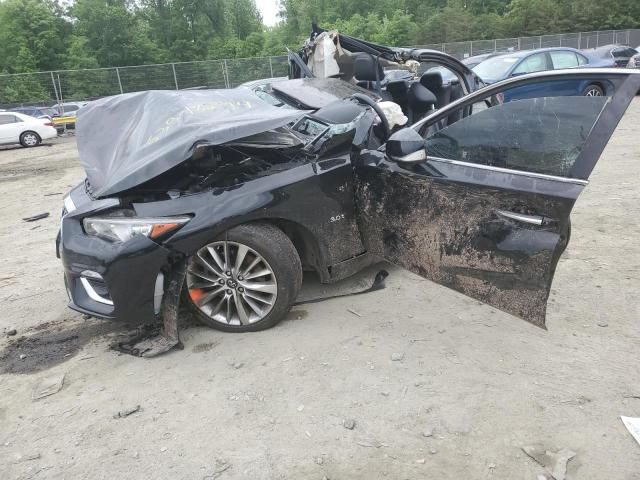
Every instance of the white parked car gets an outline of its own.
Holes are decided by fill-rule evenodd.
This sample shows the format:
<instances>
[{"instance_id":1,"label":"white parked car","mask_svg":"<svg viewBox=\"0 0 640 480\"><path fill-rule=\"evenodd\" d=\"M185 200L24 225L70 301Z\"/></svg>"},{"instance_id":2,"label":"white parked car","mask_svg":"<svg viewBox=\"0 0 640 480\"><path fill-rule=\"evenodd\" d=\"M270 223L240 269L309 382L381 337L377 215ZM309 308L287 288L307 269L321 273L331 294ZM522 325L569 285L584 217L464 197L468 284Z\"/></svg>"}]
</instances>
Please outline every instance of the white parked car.
<instances>
[{"instance_id":1,"label":"white parked car","mask_svg":"<svg viewBox=\"0 0 640 480\"><path fill-rule=\"evenodd\" d=\"M40 119L16 112L0 112L0 144L20 144L25 147L31 147L39 145L44 140L57 137L57 132L52 123L49 119Z\"/></svg>"}]
</instances>

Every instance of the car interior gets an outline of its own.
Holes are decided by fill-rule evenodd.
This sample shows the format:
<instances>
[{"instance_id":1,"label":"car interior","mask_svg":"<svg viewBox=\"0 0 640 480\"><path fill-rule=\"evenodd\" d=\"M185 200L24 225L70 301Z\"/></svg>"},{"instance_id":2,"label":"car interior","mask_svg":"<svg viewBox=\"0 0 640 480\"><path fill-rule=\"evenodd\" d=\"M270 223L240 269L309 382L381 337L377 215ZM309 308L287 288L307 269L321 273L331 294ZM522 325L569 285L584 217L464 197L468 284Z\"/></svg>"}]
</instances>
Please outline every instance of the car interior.
<instances>
[{"instance_id":1,"label":"car interior","mask_svg":"<svg viewBox=\"0 0 640 480\"><path fill-rule=\"evenodd\" d=\"M398 104L409 119L409 124L417 122L425 116L435 110L440 109L463 96L463 90L458 80L444 81L440 72L436 71L428 71L422 74L418 80L396 79L385 80L385 73L380 63L374 56L367 53L357 53L354 60L354 75L357 85L377 93L383 100L392 101ZM453 123L458 120L460 112L448 118L444 125Z\"/></svg>"}]
</instances>

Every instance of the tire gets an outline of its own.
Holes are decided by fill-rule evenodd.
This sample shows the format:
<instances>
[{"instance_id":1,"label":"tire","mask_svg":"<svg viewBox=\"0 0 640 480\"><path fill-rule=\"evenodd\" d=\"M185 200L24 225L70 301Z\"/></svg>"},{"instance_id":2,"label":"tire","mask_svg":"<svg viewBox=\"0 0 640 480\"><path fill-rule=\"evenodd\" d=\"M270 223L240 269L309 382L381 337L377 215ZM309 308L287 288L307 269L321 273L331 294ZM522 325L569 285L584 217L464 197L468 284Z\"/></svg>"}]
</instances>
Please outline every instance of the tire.
<instances>
[{"instance_id":1,"label":"tire","mask_svg":"<svg viewBox=\"0 0 640 480\"><path fill-rule=\"evenodd\" d=\"M24 131L20 136L20 144L26 148L38 146L41 142L40 136L36 133L32 131Z\"/></svg>"},{"instance_id":2,"label":"tire","mask_svg":"<svg viewBox=\"0 0 640 480\"><path fill-rule=\"evenodd\" d=\"M585 89L583 93L584 96L604 96L604 92L602 88L598 85L594 84L589 84Z\"/></svg>"},{"instance_id":3,"label":"tire","mask_svg":"<svg viewBox=\"0 0 640 480\"><path fill-rule=\"evenodd\" d=\"M289 238L279 229L269 224L251 223L234 227L200 248L189 260L187 265L185 301L202 323L216 329L229 332L247 332L264 330L274 326L284 318L297 296L302 282L302 267L297 251ZM236 264L240 254L242 259L238 269Z\"/></svg>"}]
</instances>

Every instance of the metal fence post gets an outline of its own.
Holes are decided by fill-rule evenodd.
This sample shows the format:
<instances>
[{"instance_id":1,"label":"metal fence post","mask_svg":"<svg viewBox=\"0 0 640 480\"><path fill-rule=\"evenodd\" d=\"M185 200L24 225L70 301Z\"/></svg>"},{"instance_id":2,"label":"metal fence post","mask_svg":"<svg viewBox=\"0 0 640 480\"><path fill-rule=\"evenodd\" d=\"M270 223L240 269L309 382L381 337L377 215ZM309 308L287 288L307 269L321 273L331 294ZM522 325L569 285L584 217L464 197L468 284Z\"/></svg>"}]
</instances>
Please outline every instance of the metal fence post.
<instances>
[{"instance_id":1,"label":"metal fence post","mask_svg":"<svg viewBox=\"0 0 640 480\"><path fill-rule=\"evenodd\" d=\"M223 66L224 76L225 80L226 88L230 88L230 85L228 71L227 63L226 59L223 60L224 68Z\"/></svg>"},{"instance_id":2,"label":"metal fence post","mask_svg":"<svg viewBox=\"0 0 640 480\"><path fill-rule=\"evenodd\" d=\"M58 88L60 100L60 104L64 102L62 90L61 85L59 71L57 74L58 84Z\"/></svg>"},{"instance_id":3,"label":"metal fence post","mask_svg":"<svg viewBox=\"0 0 640 480\"><path fill-rule=\"evenodd\" d=\"M54 93L56 98L56 102L59 103L60 103L57 89L53 73L53 71L50 72L52 84L54 89Z\"/></svg>"},{"instance_id":4,"label":"metal fence post","mask_svg":"<svg viewBox=\"0 0 640 480\"><path fill-rule=\"evenodd\" d=\"M274 76L273 71L272 58L273 57L269 56L269 59L270 75L272 79Z\"/></svg>"},{"instance_id":5,"label":"metal fence post","mask_svg":"<svg viewBox=\"0 0 640 480\"><path fill-rule=\"evenodd\" d=\"M582 48L581 39L581 32L578 32L578 49L581 49Z\"/></svg>"},{"instance_id":6,"label":"metal fence post","mask_svg":"<svg viewBox=\"0 0 640 480\"><path fill-rule=\"evenodd\" d=\"M599 43L599 31L596 31L596 48L600 46Z\"/></svg>"},{"instance_id":7,"label":"metal fence post","mask_svg":"<svg viewBox=\"0 0 640 480\"><path fill-rule=\"evenodd\" d=\"M542 48L542 36L539 36L539 48Z\"/></svg>"},{"instance_id":8,"label":"metal fence post","mask_svg":"<svg viewBox=\"0 0 640 480\"><path fill-rule=\"evenodd\" d=\"M120 94L123 94L123 89L120 76L119 69L117 66L115 69L119 86L120 92Z\"/></svg>"},{"instance_id":9,"label":"metal fence post","mask_svg":"<svg viewBox=\"0 0 640 480\"><path fill-rule=\"evenodd\" d=\"M171 63L173 74L175 86L175 89L178 90L178 83L176 74L175 65L174 63Z\"/></svg>"},{"instance_id":10,"label":"metal fence post","mask_svg":"<svg viewBox=\"0 0 640 480\"><path fill-rule=\"evenodd\" d=\"M498 51L497 50L497 39L494 39L494 52Z\"/></svg>"},{"instance_id":11,"label":"metal fence post","mask_svg":"<svg viewBox=\"0 0 640 480\"><path fill-rule=\"evenodd\" d=\"M522 38L518 37L517 48L519 50L521 50L521 39Z\"/></svg>"}]
</instances>

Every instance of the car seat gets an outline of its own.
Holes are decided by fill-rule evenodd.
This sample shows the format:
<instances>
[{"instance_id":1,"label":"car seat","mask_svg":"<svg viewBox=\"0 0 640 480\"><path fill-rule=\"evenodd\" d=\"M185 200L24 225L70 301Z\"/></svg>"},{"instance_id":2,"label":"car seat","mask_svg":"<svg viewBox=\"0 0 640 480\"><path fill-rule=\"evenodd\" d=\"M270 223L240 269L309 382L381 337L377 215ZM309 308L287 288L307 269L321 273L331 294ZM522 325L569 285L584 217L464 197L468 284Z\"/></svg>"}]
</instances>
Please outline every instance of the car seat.
<instances>
[{"instance_id":1,"label":"car seat","mask_svg":"<svg viewBox=\"0 0 640 480\"><path fill-rule=\"evenodd\" d=\"M409 118L409 124L415 123L419 120L429 111L433 109L437 102L437 97L427 88L419 82L413 82L409 87L407 95L407 115Z\"/></svg>"},{"instance_id":2,"label":"car seat","mask_svg":"<svg viewBox=\"0 0 640 480\"><path fill-rule=\"evenodd\" d=\"M388 83L386 87L386 91L390 94L392 101L400 106L404 114L408 116L408 93L411 82L404 80L396 80Z\"/></svg>"},{"instance_id":3,"label":"car seat","mask_svg":"<svg viewBox=\"0 0 640 480\"><path fill-rule=\"evenodd\" d=\"M450 103L451 95L451 85L442 83L443 81L441 73L437 71L428 71L421 76L419 83L432 92L435 96L437 100L435 106L436 109L440 109Z\"/></svg>"},{"instance_id":4,"label":"car seat","mask_svg":"<svg viewBox=\"0 0 640 480\"><path fill-rule=\"evenodd\" d=\"M456 80L451 82L450 89L450 95L449 104L463 97L464 96L464 92L461 85L460 85L459 81ZM463 110L459 109L452 114L447 117L447 125L451 125L456 122L462 118Z\"/></svg>"},{"instance_id":5,"label":"car seat","mask_svg":"<svg viewBox=\"0 0 640 480\"><path fill-rule=\"evenodd\" d=\"M357 85L374 91L380 95L383 100L392 100L391 95L381 88L380 82L384 77L384 72L382 67L380 64L372 55L364 53L360 53L355 56L354 63L354 76L357 81Z\"/></svg>"}]
</instances>

